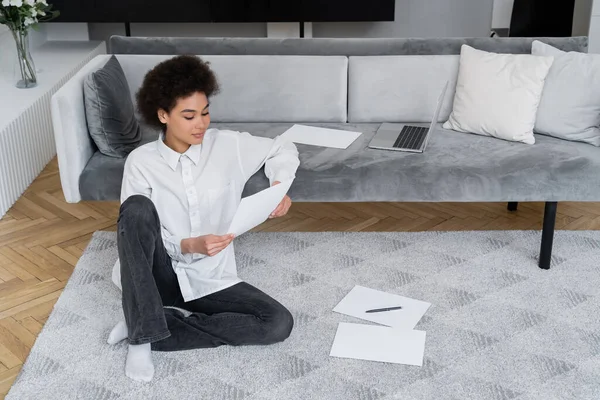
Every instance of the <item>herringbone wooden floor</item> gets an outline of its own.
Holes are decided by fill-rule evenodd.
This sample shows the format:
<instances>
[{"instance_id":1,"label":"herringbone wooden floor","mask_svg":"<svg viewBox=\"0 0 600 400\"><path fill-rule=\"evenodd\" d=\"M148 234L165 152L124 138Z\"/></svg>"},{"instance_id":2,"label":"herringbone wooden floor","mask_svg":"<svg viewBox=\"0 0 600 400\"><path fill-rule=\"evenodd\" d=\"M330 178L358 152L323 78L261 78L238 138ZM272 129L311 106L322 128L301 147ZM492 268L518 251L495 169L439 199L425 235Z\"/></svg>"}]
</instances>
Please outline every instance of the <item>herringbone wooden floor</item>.
<instances>
[{"instance_id":1,"label":"herringbone wooden floor","mask_svg":"<svg viewBox=\"0 0 600 400\"><path fill-rule=\"evenodd\" d=\"M115 202L86 202L71 204L65 203L59 180L57 162L55 158L45 169L0 222L0 399L4 397L10 388L79 258L90 240L92 233L98 230L115 230L119 204ZM389 231L541 229L543 203L520 203L518 212L507 212L505 203L444 203L440 204L406 203L295 203L289 213L284 217L267 221L255 230L274 231ZM600 229L600 203L561 203L558 208L557 229Z\"/></svg>"}]
</instances>

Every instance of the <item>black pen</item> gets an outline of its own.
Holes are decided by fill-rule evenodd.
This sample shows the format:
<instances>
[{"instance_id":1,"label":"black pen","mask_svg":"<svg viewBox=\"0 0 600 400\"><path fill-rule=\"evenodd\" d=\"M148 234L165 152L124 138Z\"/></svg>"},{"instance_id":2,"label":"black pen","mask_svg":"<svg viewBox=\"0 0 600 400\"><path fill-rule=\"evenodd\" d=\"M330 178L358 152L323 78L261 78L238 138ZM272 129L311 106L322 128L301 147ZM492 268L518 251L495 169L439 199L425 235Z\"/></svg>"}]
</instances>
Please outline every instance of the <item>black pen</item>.
<instances>
[{"instance_id":1,"label":"black pen","mask_svg":"<svg viewBox=\"0 0 600 400\"><path fill-rule=\"evenodd\" d=\"M366 313L372 313L388 311L402 309L401 305L396 307L392 307L376 309L367 310Z\"/></svg>"}]
</instances>

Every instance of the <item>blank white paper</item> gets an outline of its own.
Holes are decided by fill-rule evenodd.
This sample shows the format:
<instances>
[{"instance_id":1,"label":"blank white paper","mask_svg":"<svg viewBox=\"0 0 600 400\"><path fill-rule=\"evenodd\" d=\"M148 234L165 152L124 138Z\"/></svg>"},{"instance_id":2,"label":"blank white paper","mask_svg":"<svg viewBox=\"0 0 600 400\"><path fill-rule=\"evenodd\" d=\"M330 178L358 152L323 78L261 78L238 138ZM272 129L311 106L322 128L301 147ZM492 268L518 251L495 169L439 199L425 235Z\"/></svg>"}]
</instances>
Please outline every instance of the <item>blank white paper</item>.
<instances>
[{"instance_id":1,"label":"blank white paper","mask_svg":"<svg viewBox=\"0 0 600 400\"><path fill-rule=\"evenodd\" d=\"M340 323L331 349L330 356L344 358L358 359L393 363L422 366L423 362L426 331L398 329L381 326L345 323Z\"/></svg>"},{"instance_id":2,"label":"blank white paper","mask_svg":"<svg viewBox=\"0 0 600 400\"><path fill-rule=\"evenodd\" d=\"M227 233L232 233L238 236L252 229L267 220L270 214L274 211L286 194L291 186L293 180L288 180L263 190L257 193L242 199Z\"/></svg>"},{"instance_id":3,"label":"blank white paper","mask_svg":"<svg viewBox=\"0 0 600 400\"><path fill-rule=\"evenodd\" d=\"M334 148L345 149L357 139L362 133L358 132L334 129L309 126L305 125L296 124L281 135L284 138L289 141L296 143Z\"/></svg>"},{"instance_id":4,"label":"blank white paper","mask_svg":"<svg viewBox=\"0 0 600 400\"><path fill-rule=\"evenodd\" d=\"M332 311L395 328L413 329L431 305L430 303L380 291L356 285L338 304ZM366 313L365 311L371 309L375 309L399 306L403 308L398 310L374 313Z\"/></svg>"}]
</instances>

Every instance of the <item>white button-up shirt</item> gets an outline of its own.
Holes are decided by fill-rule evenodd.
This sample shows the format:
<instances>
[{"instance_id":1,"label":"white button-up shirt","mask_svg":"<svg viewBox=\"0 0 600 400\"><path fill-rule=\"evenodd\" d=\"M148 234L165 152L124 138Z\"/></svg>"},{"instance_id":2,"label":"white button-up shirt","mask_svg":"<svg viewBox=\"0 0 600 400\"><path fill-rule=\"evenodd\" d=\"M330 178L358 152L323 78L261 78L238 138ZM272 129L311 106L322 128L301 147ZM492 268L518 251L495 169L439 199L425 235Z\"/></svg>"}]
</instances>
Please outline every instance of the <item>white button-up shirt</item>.
<instances>
[{"instance_id":1,"label":"white button-up shirt","mask_svg":"<svg viewBox=\"0 0 600 400\"><path fill-rule=\"evenodd\" d=\"M210 234L225 235L240 202L243 189L248 179L264 165L266 175L270 182L293 179L299 164L298 152L295 145L278 137L274 139L253 136L248 133L214 129L208 129L205 134L202 145L192 145L183 155L164 145L162 136L156 141L138 147L129 154L125 164L121 192L121 204L130 196L138 194L146 196L151 199L157 210L160 219L162 238L167 252L172 260L172 265L177 276L182 295L186 302L224 289L242 281L237 275L233 242L219 253L212 257L197 253L191 254L182 254L180 244L182 239ZM120 265L118 259L113 269L112 281L120 288Z\"/></svg>"}]
</instances>

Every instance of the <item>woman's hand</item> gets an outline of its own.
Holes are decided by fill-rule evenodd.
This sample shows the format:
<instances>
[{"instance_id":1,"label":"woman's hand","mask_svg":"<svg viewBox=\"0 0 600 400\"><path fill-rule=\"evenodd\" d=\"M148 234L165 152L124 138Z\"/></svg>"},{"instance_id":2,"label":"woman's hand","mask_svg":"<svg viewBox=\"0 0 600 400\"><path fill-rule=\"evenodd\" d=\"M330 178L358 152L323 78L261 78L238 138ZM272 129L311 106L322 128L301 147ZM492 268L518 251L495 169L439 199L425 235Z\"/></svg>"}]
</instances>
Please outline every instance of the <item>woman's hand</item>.
<instances>
[{"instance_id":1,"label":"woman's hand","mask_svg":"<svg viewBox=\"0 0 600 400\"><path fill-rule=\"evenodd\" d=\"M214 256L223 250L234 240L234 234L218 235L209 234L209 235L194 237L182 240L181 244L182 252L184 253L198 253L213 257Z\"/></svg>"},{"instance_id":2,"label":"woman's hand","mask_svg":"<svg viewBox=\"0 0 600 400\"><path fill-rule=\"evenodd\" d=\"M280 217L287 214L288 211L291 206L292 202L290 197L286 194L275 210L270 214L269 218L273 218ZM274 186L280 183L279 181L275 181L272 186Z\"/></svg>"}]
</instances>

